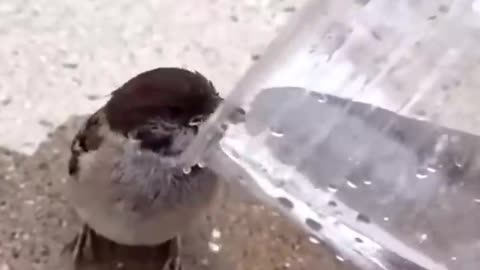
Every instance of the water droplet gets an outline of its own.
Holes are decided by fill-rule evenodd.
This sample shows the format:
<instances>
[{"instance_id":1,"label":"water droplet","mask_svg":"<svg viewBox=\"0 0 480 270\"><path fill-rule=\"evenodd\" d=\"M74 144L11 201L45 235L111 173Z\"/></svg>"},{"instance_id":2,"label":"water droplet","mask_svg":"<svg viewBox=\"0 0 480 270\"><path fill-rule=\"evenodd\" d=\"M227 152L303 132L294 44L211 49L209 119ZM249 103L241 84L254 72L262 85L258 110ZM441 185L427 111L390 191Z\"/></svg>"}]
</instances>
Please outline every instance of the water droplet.
<instances>
[{"instance_id":1,"label":"water droplet","mask_svg":"<svg viewBox=\"0 0 480 270\"><path fill-rule=\"evenodd\" d=\"M366 180L362 182L366 185L372 185L372 181L371 181Z\"/></svg>"},{"instance_id":2,"label":"water droplet","mask_svg":"<svg viewBox=\"0 0 480 270\"><path fill-rule=\"evenodd\" d=\"M236 107L238 108L234 108L231 113L228 117L228 120L230 123L237 124L241 123L246 121L246 111L242 108Z\"/></svg>"},{"instance_id":3,"label":"water droplet","mask_svg":"<svg viewBox=\"0 0 480 270\"><path fill-rule=\"evenodd\" d=\"M214 228L211 233L212 238L217 239L219 239L221 236L221 232L216 228Z\"/></svg>"},{"instance_id":4,"label":"water droplet","mask_svg":"<svg viewBox=\"0 0 480 270\"><path fill-rule=\"evenodd\" d=\"M328 99L327 96L322 94L322 96L321 94L319 98L317 98L317 100L318 102L323 103L327 102Z\"/></svg>"},{"instance_id":5,"label":"water droplet","mask_svg":"<svg viewBox=\"0 0 480 270\"><path fill-rule=\"evenodd\" d=\"M428 239L428 235L424 233L425 234L421 234L419 237L420 243L426 242L425 241Z\"/></svg>"},{"instance_id":6,"label":"water droplet","mask_svg":"<svg viewBox=\"0 0 480 270\"><path fill-rule=\"evenodd\" d=\"M452 261L456 261L457 259L458 258L454 256L452 257L451 258Z\"/></svg>"},{"instance_id":7,"label":"water droplet","mask_svg":"<svg viewBox=\"0 0 480 270\"><path fill-rule=\"evenodd\" d=\"M328 205L332 207L336 207L337 205L338 204L334 201L330 201L329 200Z\"/></svg>"},{"instance_id":8,"label":"water droplet","mask_svg":"<svg viewBox=\"0 0 480 270\"><path fill-rule=\"evenodd\" d=\"M383 220L385 221L389 221L390 220L389 217L384 217Z\"/></svg>"},{"instance_id":9,"label":"water droplet","mask_svg":"<svg viewBox=\"0 0 480 270\"><path fill-rule=\"evenodd\" d=\"M324 103L328 101L328 99L327 95L323 94L324 93L314 92L310 92L310 95L316 99L319 103Z\"/></svg>"},{"instance_id":10,"label":"water droplet","mask_svg":"<svg viewBox=\"0 0 480 270\"><path fill-rule=\"evenodd\" d=\"M419 179L426 179L428 176L428 171L424 169L418 169L416 173L416 177Z\"/></svg>"},{"instance_id":11,"label":"water droplet","mask_svg":"<svg viewBox=\"0 0 480 270\"><path fill-rule=\"evenodd\" d=\"M436 168L432 166L428 166L427 169L427 171L431 173L435 173L437 170Z\"/></svg>"},{"instance_id":12,"label":"water droplet","mask_svg":"<svg viewBox=\"0 0 480 270\"><path fill-rule=\"evenodd\" d=\"M348 180L347 183L348 186L353 189L357 189L358 186L352 182Z\"/></svg>"},{"instance_id":13,"label":"water droplet","mask_svg":"<svg viewBox=\"0 0 480 270\"><path fill-rule=\"evenodd\" d=\"M197 163L197 166L200 168L205 168L206 167L206 163L202 161L201 161Z\"/></svg>"},{"instance_id":14,"label":"water droplet","mask_svg":"<svg viewBox=\"0 0 480 270\"><path fill-rule=\"evenodd\" d=\"M338 191L338 187L336 185L330 184L329 186L328 184L327 190L330 192L334 193Z\"/></svg>"},{"instance_id":15,"label":"water droplet","mask_svg":"<svg viewBox=\"0 0 480 270\"><path fill-rule=\"evenodd\" d=\"M339 255L338 256L337 254L336 259L341 262L345 262L345 259Z\"/></svg>"},{"instance_id":16,"label":"water droplet","mask_svg":"<svg viewBox=\"0 0 480 270\"><path fill-rule=\"evenodd\" d=\"M225 132L228 128L228 124L227 123L223 123L221 124L220 125L220 132L223 132L221 133Z\"/></svg>"},{"instance_id":17,"label":"water droplet","mask_svg":"<svg viewBox=\"0 0 480 270\"><path fill-rule=\"evenodd\" d=\"M186 167L184 168L183 169L183 173L186 174L190 174L191 172L191 167Z\"/></svg>"},{"instance_id":18,"label":"water droplet","mask_svg":"<svg viewBox=\"0 0 480 270\"><path fill-rule=\"evenodd\" d=\"M289 199L285 197L278 197L277 199L283 207L284 207L290 210L294 208L294 206L293 202Z\"/></svg>"},{"instance_id":19,"label":"water droplet","mask_svg":"<svg viewBox=\"0 0 480 270\"><path fill-rule=\"evenodd\" d=\"M472 201L474 201L474 203L476 203L480 204L480 198L476 198Z\"/></svg>"},{"instance_id":20,"label":"water droplet","mask_svg":"<svg viewBox=\"0 0 480 270\"><path fill-rule=\"evenodd\" d=\"M272 130L271 133L272 136L275 137L280 138L284 136L284 134L278 131L276 131Z\"/></svg>"},{"instance_id":21,"label":"water droplet","mask_svg":"<svg viewBox=\"0 0 480 270\"><path fill-rule=\"evenodd\" d=\"M322 229L323 227L320 223L310 218L306 218L305 222L307 225L308 226L313 230L318 231Z\"/></svg>"},{"instance_id":22,"label":"water droplet","mask_svg":"<svg viewBox=\"0 0 480 270\"><path fill-rule=\"evenodd\" d=\"M355 240L357 243L363 243L363 240L360 238L356 237Z\"/></svg>"},{"instance_id":23,"label":"water droplet","mask_svg":"<svg viewBox=\"0 0 480 270\"><path fill-rule=\"evenodd\" d=\"M290 268L291 266L292 265L288 262L284 263L284 265L285 268Z\"/></svg>"},{"instance_id":24,"label":"water droplet","mask_svg":"<svg viewBox=\"0 0 480 270\"><path fill-rule=\"evenodd\" d=\"M461 168L465 167L464 166L465 161L461 158L457 156L455 157L454 158L454 162L456 167Z\"/></svg>"},{"instance_id":25,"label":"water droplet","mask_svg":"<svg viewBox=\"0 0 480 270\"><path fill-rule=\"evenodd\" d=\"M418 111L414 113L414 118L419 121L427 121L428 119L427 114L428 113L422 110L420 111Z\"/></svg>"},{"instance_id":26,"label":"water droplet","mask_svg":"<svg viewBox=\"0 0 480 270\"><path fill-rule=\"evenodd\" d=\"M359 213L357 216L357 220L358 222L369 223L371 222L369 217L363 214Z\"/></svg>"},{"instance_id":27,"label":"water droplet","mask_svg":"<svg viewBox=\"0 0 480 270\"><path fill-rule=\"evenodd\" d=\"M217 253L220 251L221 247L221 246L217 244L212 242L208 242L208 244L209 248L212 252Z\"/></svg>"},{"instance_id":28,"label":"water droplet","mask_svg":"<svg viewBox=\"0 0 480 270\"><path fill-rule=\"evenodd\" d=\"M369 3L371 1L369 0L356 0L355 2L359 4L360 5L365 5Z\"/></svg>"},{"instance_id":29,"label":"water droplet","mask_svg":"<svg viewBox=\"0 0 480 270\"><path fill-rule=\"evenodd\" d=\"M316 244L320 244L319 238L318 240L316 237L310 236L308 239L311 243Z\"/></svg>"}]
</instances>

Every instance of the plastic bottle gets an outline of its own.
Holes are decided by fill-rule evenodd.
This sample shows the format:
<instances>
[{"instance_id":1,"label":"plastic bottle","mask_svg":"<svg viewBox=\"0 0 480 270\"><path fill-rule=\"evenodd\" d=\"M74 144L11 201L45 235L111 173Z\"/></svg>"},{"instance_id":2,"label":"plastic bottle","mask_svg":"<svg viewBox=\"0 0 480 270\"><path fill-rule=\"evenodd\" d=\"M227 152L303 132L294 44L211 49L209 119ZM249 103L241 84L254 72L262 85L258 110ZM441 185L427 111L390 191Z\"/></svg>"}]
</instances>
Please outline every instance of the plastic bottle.
<instances>
[{"instance_id":1,"label":"plastic bottle","mask_svg":"<svg viewBox=\"0 0 480 270\"><path fill-rule=\"evenodd\" d=\"M191 162L200 162L214 168L228 178L238 180L266 202L278 207L309 232L329 244L340 256L353 262L361 269L452 269L475 270L480 268L480 138L474 134L480 134L480 80L478 76L480 59L480 2L468 0L413 1L409 0L312 0L291 22L280 37L274 41L260 61L244 77L202 131L185 156Z\"/></svg>"}]
</instances>

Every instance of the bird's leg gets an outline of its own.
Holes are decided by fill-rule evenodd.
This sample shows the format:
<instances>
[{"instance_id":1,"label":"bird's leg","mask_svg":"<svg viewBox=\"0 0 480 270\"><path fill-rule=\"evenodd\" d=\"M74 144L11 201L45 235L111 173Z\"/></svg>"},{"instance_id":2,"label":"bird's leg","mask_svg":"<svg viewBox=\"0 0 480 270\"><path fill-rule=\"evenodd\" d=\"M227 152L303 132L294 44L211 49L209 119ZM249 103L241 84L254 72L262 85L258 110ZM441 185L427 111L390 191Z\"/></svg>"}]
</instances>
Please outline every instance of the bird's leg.
<instances>
[{"instance_id":1,"label":"bird's leg","mask_svg":"<svg viewBox=\"0 0 480 270\"><path fill-rule=\"evenodd\" d=\"M84 250L89 241L91 237L91 232L90 228L86 225L83 225L81 230L80 231L74 238L71 242L67 243L64 248L62 253L66 253L67 252L71 254L73 263L76 267L77 266L79 265L84 256Z\"/></svg>"},{"instance_id":2,"label":"bird's leg","mask_svg":"<svg viewBox=\"0 0 480 270\"><path fill-rule=\"evenodd\" d=\"M182 270L181 259L180 260L181 246L181 240L180 236L176 236L176 237L170 240L169 241L169 251L168 258L162 270Z\"/></svg>"}]
</instances>

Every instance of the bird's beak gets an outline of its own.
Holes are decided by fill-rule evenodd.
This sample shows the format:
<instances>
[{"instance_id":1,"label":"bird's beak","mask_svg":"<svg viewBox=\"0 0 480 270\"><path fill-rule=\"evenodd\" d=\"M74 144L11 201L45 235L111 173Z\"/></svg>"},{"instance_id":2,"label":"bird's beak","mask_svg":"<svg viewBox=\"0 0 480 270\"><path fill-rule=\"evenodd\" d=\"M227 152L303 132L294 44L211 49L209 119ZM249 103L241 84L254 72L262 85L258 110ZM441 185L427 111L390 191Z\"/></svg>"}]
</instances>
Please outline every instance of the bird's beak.
<instances>
[{"instance_id":1,"label":"bird's beak","mask_svg":"<svg viewBox=\"0 0 480 270\"><path fill-rule=\"evenodd\" d=\"M196 116L192 118L191 118L188 124L188 126L195 127L199 126L203 123L208 119L208 116L202 115L198 115L200 116Z\"/></svg>"}]
</instances>

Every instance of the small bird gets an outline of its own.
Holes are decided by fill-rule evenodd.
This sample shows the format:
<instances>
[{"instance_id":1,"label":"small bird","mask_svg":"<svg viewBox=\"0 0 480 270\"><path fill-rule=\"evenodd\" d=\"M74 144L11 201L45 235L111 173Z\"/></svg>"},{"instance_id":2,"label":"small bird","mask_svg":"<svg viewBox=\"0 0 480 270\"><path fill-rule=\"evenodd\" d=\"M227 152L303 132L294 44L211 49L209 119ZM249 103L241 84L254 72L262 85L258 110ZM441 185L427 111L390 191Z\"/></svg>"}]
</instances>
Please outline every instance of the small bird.
<instances>
[{"instance_id":1,"label":"small bird","mask_svg":"<svg viewBox=\"0 0 480 270\"><path fill-rule=\"evenodd\" d=\"M84 224L82 230L64 249L72 253L74 264L79 265L84 260L93 260L101 264L112 264L105 254L114 250L134 256L141 261L164 261L162 269L181 269L179 254L180 249L179 236L190 228L209 208L221 189L219 178L211 169L198 165L186 169L178 163L180 155L196 135L200 126L222 101L212 83L199 73L177 68L158 68L137 75L112 93L109 101L89 117L73 139L68 167L70 178L66 185L66 196Z\"/></svg>"}]
</instances>

